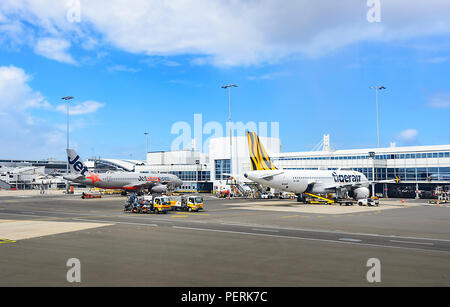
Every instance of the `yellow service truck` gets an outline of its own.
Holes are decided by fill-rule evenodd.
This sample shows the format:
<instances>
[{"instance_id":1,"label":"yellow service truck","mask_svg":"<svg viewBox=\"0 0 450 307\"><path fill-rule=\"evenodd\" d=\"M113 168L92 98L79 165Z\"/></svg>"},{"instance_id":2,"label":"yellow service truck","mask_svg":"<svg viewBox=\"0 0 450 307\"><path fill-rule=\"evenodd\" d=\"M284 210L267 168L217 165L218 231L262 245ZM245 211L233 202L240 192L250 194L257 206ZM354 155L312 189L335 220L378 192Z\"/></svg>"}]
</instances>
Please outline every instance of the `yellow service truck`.
<instances>
[{"instance_id":1,"label":"yellow service truck","mask_svg":"<svg viewBox=\"0 0 450 307\"><path fill-rule=\"evenodd\" d=\"M199 210L203 210L204 206L204 201L202 196L181 196L180 198L172 200L172 210L178 211L177 210L192 212L193 211L198 212Z\"/></svg>"},{"instance_id":2,"label":"yellow service truck","mask_svg":"<svg viewBox=\"0 0 450 307\"><path fill-rule=\"evenodd\" d=\"M134 195L130 196L125 205L124 210L125 212L140 213L162 213L166 214L171 208L171 204L170 199L166 196L154 197L150 196L152 195L140 197L139 198Z\"/></svg>"},{"instance_id":3,"label":"yellow service truck","mask_svg":"<svg viewBox=\"0 0 450 307\"><path fill-rule=\"evenodd\" d=\"M166 214L170 209L171 211L171 202L168 196L162 196L160 197L154 197L153 200L153 204L154 212L157 213L162 213Z\"/></svg>"}]
</instances>

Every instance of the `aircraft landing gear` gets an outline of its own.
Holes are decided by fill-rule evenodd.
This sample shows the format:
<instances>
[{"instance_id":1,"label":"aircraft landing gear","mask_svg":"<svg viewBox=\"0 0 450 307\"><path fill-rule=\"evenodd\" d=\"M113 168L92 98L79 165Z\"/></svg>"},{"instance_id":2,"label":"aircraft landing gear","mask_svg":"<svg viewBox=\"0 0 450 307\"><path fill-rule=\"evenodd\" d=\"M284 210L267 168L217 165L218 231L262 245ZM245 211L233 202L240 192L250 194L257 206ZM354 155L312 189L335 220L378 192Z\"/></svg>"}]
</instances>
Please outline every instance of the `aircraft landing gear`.
<instances>
[{"instance_id":1,"label":"aircraft landing gear","mask_svg":"<svg viewBox=\"0 0 450 307\"><path fill-rule=\"evenodd\" d=\"M296 194L297 196L297 200L298 202L302 202L305 203L306 199L304 194L303 193L301 194Z\"/></svg>"}]
</instances>

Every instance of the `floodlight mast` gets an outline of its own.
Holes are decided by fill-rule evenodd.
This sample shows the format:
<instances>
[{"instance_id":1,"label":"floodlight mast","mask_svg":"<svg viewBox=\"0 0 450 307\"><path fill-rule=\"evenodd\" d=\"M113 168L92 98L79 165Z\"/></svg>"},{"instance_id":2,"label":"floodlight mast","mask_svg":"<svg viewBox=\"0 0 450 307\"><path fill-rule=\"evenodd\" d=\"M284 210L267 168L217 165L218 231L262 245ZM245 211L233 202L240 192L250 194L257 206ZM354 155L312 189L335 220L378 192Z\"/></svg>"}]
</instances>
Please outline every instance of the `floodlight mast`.
<instances>
[{"instance_id":1,"label":"floodlight mast","mask_svg":"<svg viewBox=\"0 0 450 307\"><path fill-rule=\"evenodd\" d=\"M369 88L374 89L375 89L376 93L376 103L377 121L377 143L378 149L380 146L380 140L379 123L379 115L378 98L378 91L380 90L384 90L387 88L383 86L372 86Z\"/></svg>"},{"instance_id":2,"label":"floodlight mast","mask_svg":"<svg viewBox=\"0 0 450 307\"><path fill-rule=\"evenodd\" d=\"M239 87L235 84L228 84L230 85L225 85L220 88L227 89L228 89L229 99L229 123L230 147L230 170L233 174L232 169L232 162L233 158L232 149L232 136L231 117L231 88L234 87ZM222 179L221 177L220 179Z\"/></svg>"},{"instance_id":3,"label":"floodlight mast","mask_svg":"<svg viewBox=\"0 0 450 307\"><path fill-rule=\"evenodd\" d=\"M61 98L62 100L66 100L67 104L67 149L69 149L69 104L70 100L74 99L74 97L72 96L66 96ZM70 174L69 173L69 162L67 159L66 164L66 175ZM69 187L67 179L66 181L66 191L67 195L69 191Z\"/></svg>"}]
</instances>

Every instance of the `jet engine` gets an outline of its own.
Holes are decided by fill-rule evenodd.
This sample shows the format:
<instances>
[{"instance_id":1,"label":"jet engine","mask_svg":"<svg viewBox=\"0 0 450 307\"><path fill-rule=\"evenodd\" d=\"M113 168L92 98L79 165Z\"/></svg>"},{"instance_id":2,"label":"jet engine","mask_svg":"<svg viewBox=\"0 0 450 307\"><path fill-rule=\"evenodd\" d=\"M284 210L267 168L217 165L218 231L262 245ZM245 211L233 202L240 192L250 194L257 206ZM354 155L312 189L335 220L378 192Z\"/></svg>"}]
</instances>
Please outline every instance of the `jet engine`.
<instances>
[{"instance_id":1,"label":"jet engine","mask_svg":"<svg viewBox=\"0 0 450 307\"><path fill-rule=\"evenodd\" d=\"M151 193L155 193L164 194L167 192L167 186L165 185L156 185L158 186L154 186L151 190Z\"/></svg>"},{"instance_id":2,"label":"jet engine","mask_svg":"<svg viewBox=\"0 0 450 307\"><path fill-rule=\"evenodd\" d=\"M354 190L348 192L348 195L353 198L357 200L360 199L364 199L369 198L370 194L370 190L368 188L364 187L361 187Z\"/></svg>"}]
</instances>

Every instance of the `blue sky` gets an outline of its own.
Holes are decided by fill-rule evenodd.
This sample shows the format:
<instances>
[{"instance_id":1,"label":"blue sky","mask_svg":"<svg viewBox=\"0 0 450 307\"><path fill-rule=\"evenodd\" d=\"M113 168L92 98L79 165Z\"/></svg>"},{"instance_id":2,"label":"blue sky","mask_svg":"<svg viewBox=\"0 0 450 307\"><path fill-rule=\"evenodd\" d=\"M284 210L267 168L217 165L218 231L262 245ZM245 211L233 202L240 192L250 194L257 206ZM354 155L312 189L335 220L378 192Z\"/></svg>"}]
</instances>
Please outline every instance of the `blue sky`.
<instances>
[{"instance_id":1,"label":"blue sky","mask_svg":"<svg viewBox=\"0 0 450 307\"><path fill-rule=\"evenodd\" d=\"M174 123L182 121L193 125L194 114L202 114L204 123L216 121L225 125L228 118L228 94L220 86L234 82L240 87L232 89L232 122L279 122L279 134L285 152L311 150L321 139L323 134L330 134L332 145L337 149L376 147L376 125L375 92L369 86L382 84L388 88L379 94L381 146L389 146L389 142L396 142L397 146L449 144L450 73L450 6L444 1L430 1L425 8L401 0L395 5L381 1L381 22L370 23L366 20L367 6L365 0L355 6L355 1L343 1L341 7L326 1L320 4L299 1L280 7L273 1L231 1L231 9L219 3L205 9L212 1L188 6L183 0L170 3L132 1L124 8L120 2L106 3L71 0L67 1L4 1L0 7L0 157L33 159L50 158L65 159L66 135L66 119L65 108L60 98L67 95L73 95L70 133L71 145L85 156L143 159L145 151L145 130L150 131L150 151L169 150L173 141L179 135L170 133ZM68 11L79 15L79 21L68 20Z\"/></svg>"}]
</instances>

